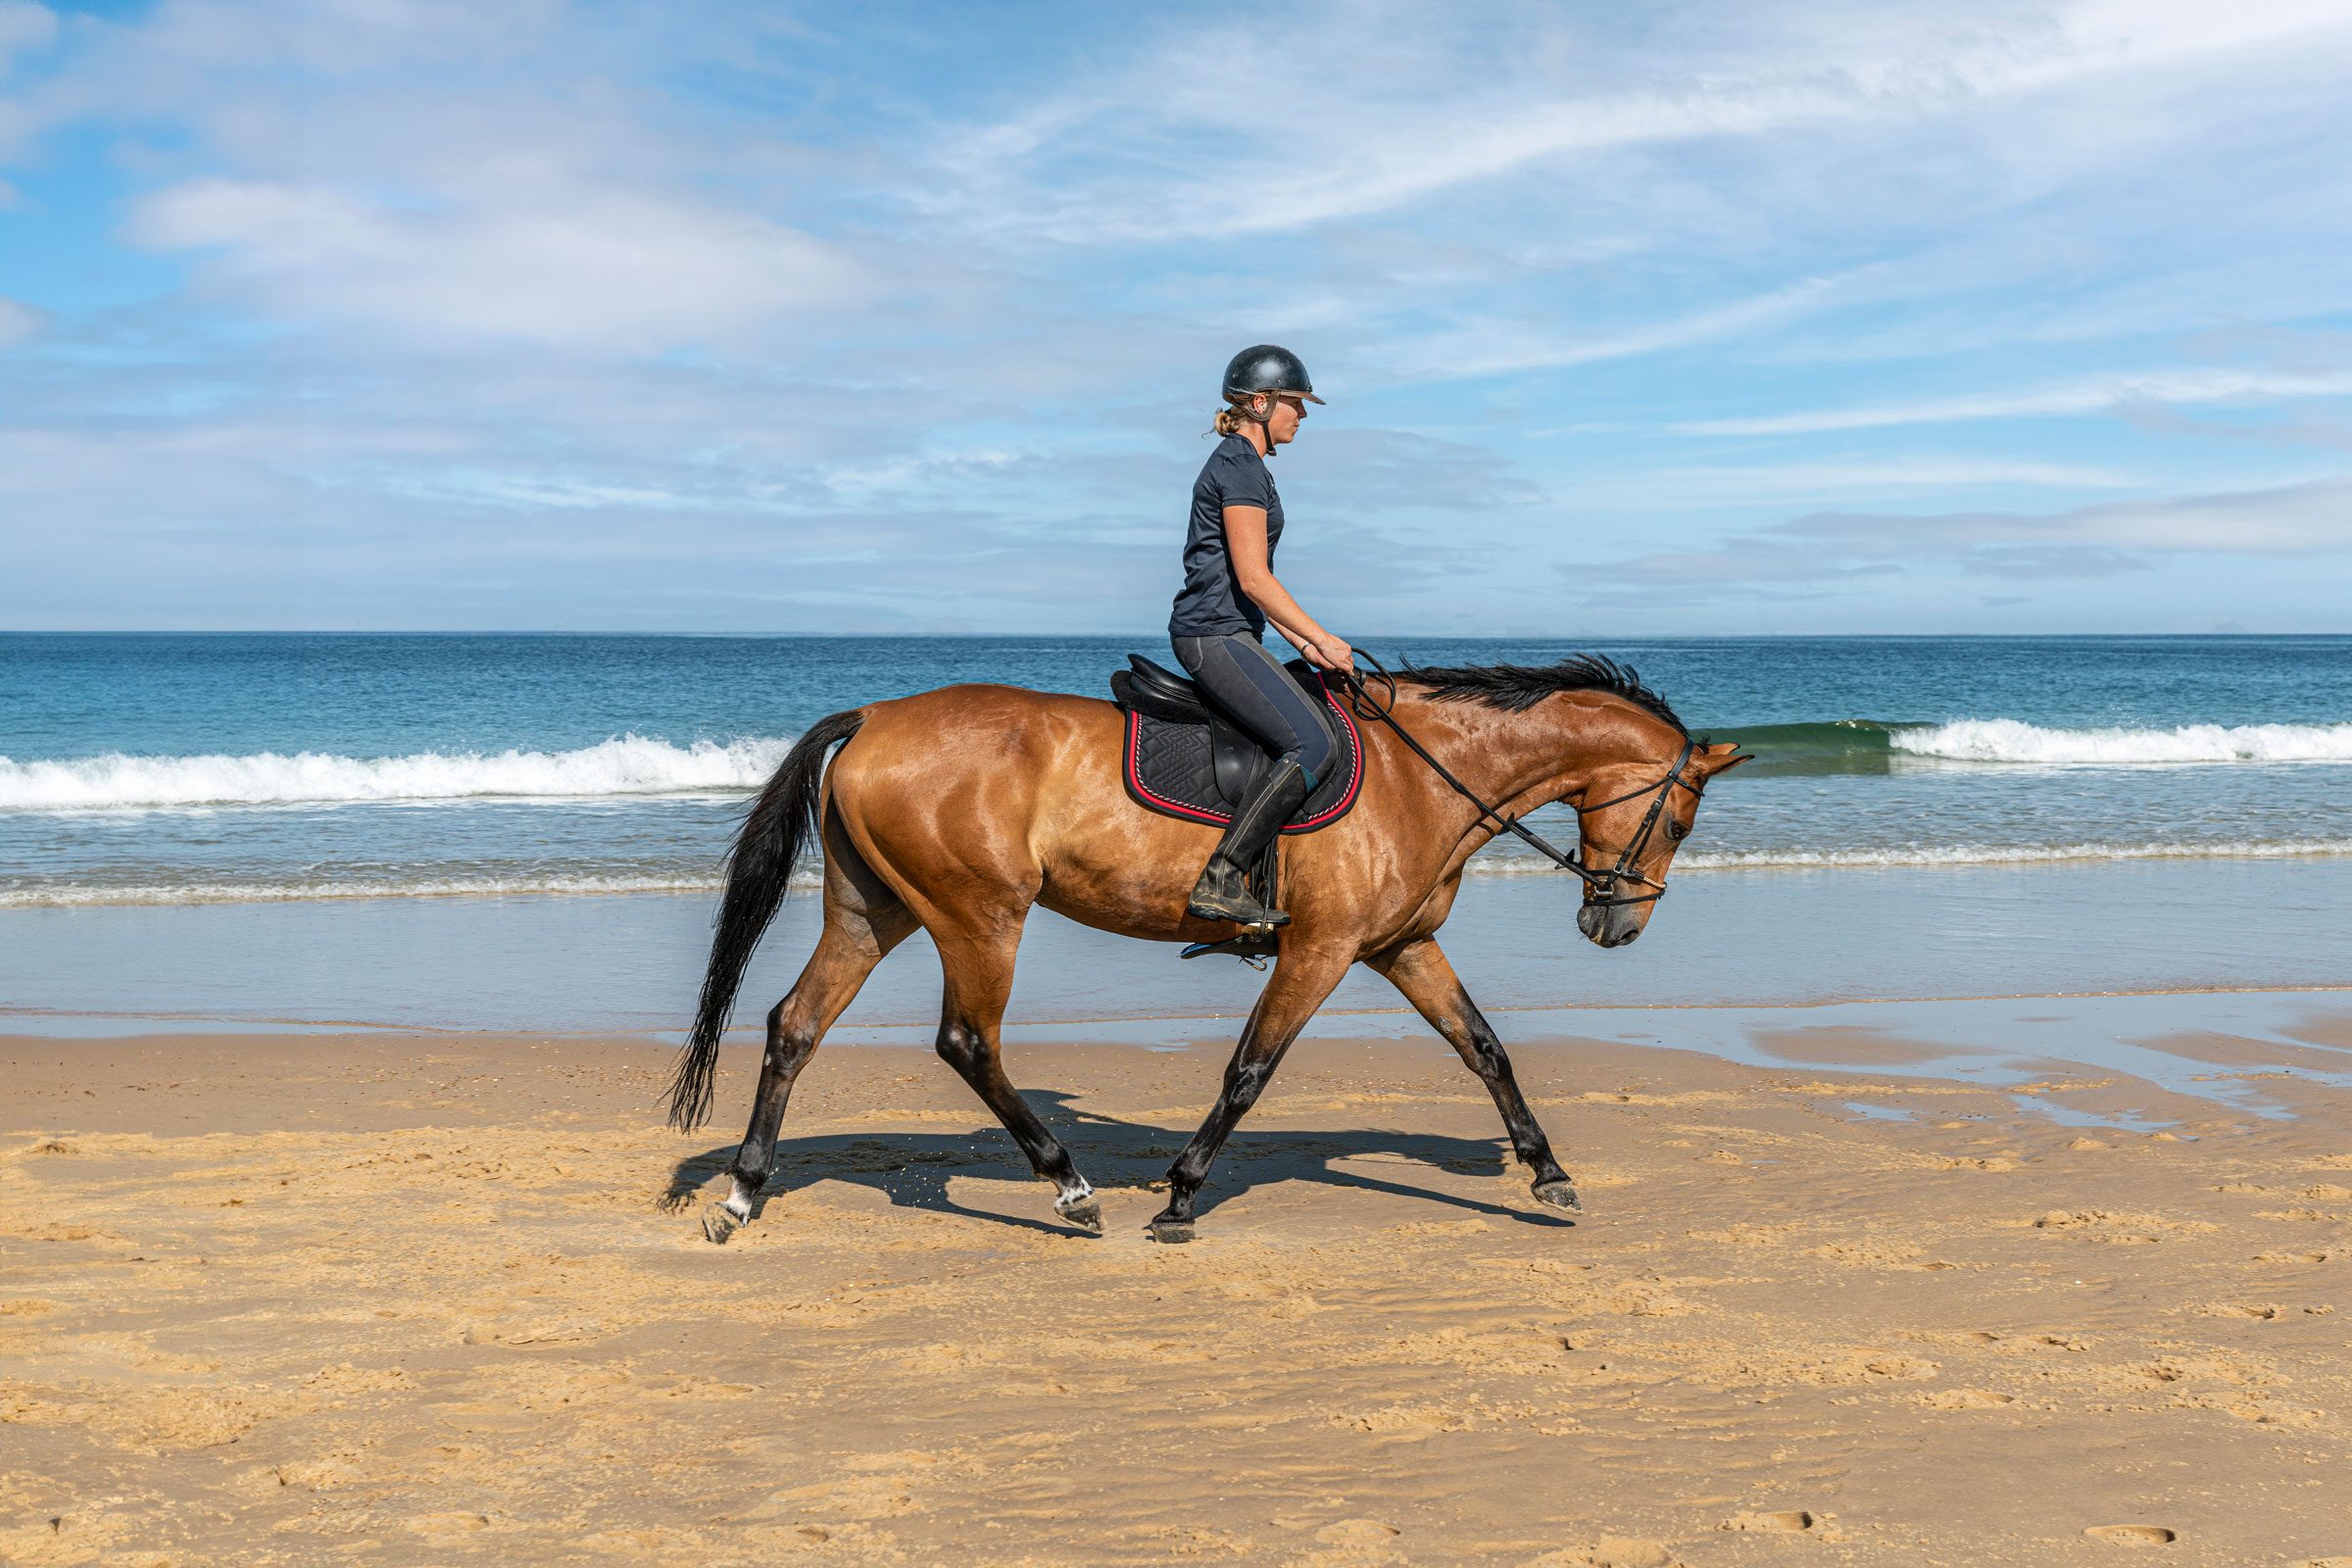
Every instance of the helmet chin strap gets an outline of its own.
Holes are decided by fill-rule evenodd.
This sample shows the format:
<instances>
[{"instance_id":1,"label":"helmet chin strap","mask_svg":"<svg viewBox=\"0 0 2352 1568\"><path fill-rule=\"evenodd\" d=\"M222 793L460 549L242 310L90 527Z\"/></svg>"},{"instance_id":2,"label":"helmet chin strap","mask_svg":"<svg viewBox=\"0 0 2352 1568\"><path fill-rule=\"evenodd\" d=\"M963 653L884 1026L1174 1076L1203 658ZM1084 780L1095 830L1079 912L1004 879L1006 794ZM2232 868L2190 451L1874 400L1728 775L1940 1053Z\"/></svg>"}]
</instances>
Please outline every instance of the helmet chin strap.
<instances>
[{"instance_id":1,"label":"helmet chin strap","mask_svg":"<svg viewBox=\"0 0 2352 1568\"><path fill-rule=\"evenodd\" d=\"M1264 435L1264 458L1270 460L1277 453L1277 444L1271 430L1271 417L1274 411L1279 405L1279 397L1271 392L1252 395L1251 406L1258 395L1266 398L1266 412L1262 416L1252 413L1250 416L1260 425Z\"/></svg>"}]
</instances>

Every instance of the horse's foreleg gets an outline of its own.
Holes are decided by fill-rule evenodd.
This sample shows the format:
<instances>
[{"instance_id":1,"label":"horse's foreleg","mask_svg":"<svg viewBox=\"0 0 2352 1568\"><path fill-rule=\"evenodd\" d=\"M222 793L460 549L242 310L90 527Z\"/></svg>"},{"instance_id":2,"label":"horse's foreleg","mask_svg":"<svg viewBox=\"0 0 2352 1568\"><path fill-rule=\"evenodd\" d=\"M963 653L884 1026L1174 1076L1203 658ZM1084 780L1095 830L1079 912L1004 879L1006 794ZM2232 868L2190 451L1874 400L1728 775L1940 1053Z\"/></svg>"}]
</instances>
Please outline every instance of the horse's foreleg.
<instances>
[{"instance_id":1,"label":"horse's foreleg","mask_svg":"<svg viewBox=\"0 0 2352 1568\"><path fill-rule=\"evenodd\" d=\"M1169 1168L1169 1203L1151 1223L1152 1238L1162 1243L1185 1243L1193 1239L1195 1198L1213 1160L1234 1128L1259 1097L1287 1050L1345 974L1350 957L1344 954L1326 954L1287 947L1266 984L1225 1072L1220 1096L1213 1109Z\"/></svg>"},{"instance_id":2,"label":"horse's foreleg","mask_svg":"<svg viewBox=\"0 0 2352 1568\"><path fill-rule=\"evenodd\" d=\"M876 965L915 925L902 909L885 918L837 918L830 910L817 946L791 992L768 1013L765 1048L750 1124L729 1170L731 1189L727 1199L707 1205L702 1216L706 1234L713 1243L723 1243L751 1217L754 1201L773 1170L781 1123L797 1077L833 1022L852 1001Z\"/></svg>"},{"instance_id":3,"label":"horse's foreleg","mask_svg":"<svg viewBox=\"0 0 2352 1568\"><path fill-rule=\"evenodd\" d=\"M1008 1080L1002 1065L999 1033L1011 983L1019 933L1017 924L1010 930L968 939L936 938L943 964L945 995L936 1051L989 1106L1025 1153L1038 1175L1057 1187L1056 1211L1071 1223L1099 1233L1102 1213L1095 1191L1075 1166L1069 1154Z\"/></svg>"},{"instance_id":4,"label":"horse's foreleg","mask_svg":"<svg viewBox=\"0 0 2352 1568\"><path fill-rule=\"evenodd\" d=\"M1511 1063L1498 1038L1468 995L1434 938L1420 938L1366 959L1368 965L1388 978L1486 1084L1502 1117L1519 1160L1533 1171L1533 1195L1547 1205L1574 1211L1581 1207L1574 1189L1516 1082Z\"/></svg>"}]
</instances>

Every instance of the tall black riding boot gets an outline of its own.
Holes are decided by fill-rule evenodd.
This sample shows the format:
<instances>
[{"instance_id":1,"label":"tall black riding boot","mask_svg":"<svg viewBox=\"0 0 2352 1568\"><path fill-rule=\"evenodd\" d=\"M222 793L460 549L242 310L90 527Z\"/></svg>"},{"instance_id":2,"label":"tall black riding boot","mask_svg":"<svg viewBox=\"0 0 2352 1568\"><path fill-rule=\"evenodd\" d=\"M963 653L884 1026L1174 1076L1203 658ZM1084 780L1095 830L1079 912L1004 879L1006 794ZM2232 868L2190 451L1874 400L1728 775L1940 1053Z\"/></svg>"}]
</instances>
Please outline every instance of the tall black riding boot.
<instances>
[{"instance_id":1,"label":"tall black riding boot","mask_svg":"<svg viewBox=\"0 0 2352 1568\"><path fill-rule=\"evenodd\" d=\"M1245 881L1246 869L1256 862L1268 843L1310 792L1306 772L1294 760L1277 761L1261 779L1253 795L1237 809L1191 895L1187 911L1196 918L1271 926L1287 924L1290 916L1280 910L1266 908L1248 893Z\"/></svg>"}]
</instances>

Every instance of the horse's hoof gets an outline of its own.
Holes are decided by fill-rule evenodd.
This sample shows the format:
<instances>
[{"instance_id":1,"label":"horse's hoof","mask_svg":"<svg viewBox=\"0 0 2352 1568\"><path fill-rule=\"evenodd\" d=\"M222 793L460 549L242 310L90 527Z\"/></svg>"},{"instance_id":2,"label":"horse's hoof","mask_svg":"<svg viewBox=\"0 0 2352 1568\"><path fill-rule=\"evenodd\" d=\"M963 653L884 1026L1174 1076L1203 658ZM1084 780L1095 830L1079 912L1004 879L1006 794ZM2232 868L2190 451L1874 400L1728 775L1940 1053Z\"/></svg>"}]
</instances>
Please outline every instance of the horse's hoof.
<instances>
[{"instance_id":1,"label":"horse's hoof","mask_svg":"<svg viewBox=\"0 0 2352 1568\"><path fill-rule=\"evenodd\" d=\"M1536 1183L1532 1189L1533 1196L1541 1202L1548 1206L1574 1213L1582 1213L1581 1201L1571 1183L1563 1179Z\"/></svg>"},{"instance_id":2,"label":"horse's hoof","mask_svg":"<svg viewBox=\"0 0 2352 1568\"><path fill-rule=\"evenodd\" d=\"M709 1241L715 1245L724 1245L742 1226L745 1222L718 1200L705 1204L701 1215L703 1231Z\"/></svg>"},{"instance_id":3,"label":"horse's hoof","mask_svg":"<svg viewBox=\"0 0 2352 1568\"><path fill-rule=\"evenodd\" d=\"M1189 1243L1195 1239L1195 1225L1191 1219L1175 1219L1164 1216L1154 1217L1149 1226L1149 1234L1154 1242L1166 1245L1180 1245Z\"/></svg>"},{"instance_id":4,"label":"horse's hoof","mask_svg":"<svg viewBox=\"0 0 2352 1568\"><path fill-rule=\"evenodd\" d=\"M1065 1222L1099 1235L1102 1232L1102 1217L1099 1200L1091 1193L1066 1205L1058 1201L1054 1207Z\"/></svg>"}]
</instances>

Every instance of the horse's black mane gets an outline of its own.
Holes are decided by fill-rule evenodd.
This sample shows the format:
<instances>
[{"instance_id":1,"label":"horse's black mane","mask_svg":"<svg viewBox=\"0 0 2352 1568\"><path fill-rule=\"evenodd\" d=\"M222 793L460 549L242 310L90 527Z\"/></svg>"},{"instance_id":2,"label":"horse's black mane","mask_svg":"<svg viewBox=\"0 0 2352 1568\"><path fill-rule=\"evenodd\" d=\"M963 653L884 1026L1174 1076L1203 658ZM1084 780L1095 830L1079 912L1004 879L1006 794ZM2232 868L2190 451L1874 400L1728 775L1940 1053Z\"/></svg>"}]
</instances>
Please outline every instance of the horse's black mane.
<instances>
[{"instance_id":1,"label":"horse's black mane","mask_svg":"<svg viewBox=\"0 0 2352 1568\"><path fill-rule=\"evenodd\" d=\"M1398 678L1426 687L1437 701L1476 702L1512 711L1523 711L1555 692L1597 691L1619 696L1673 726L1687 738L1690 732L1662 696L1642 683L1635 668L1602 656L1578 653L1549 665L1533 666L1509 664L1451 666L1417 666L1406 661Z\"/></svg>"}]
</instances>

